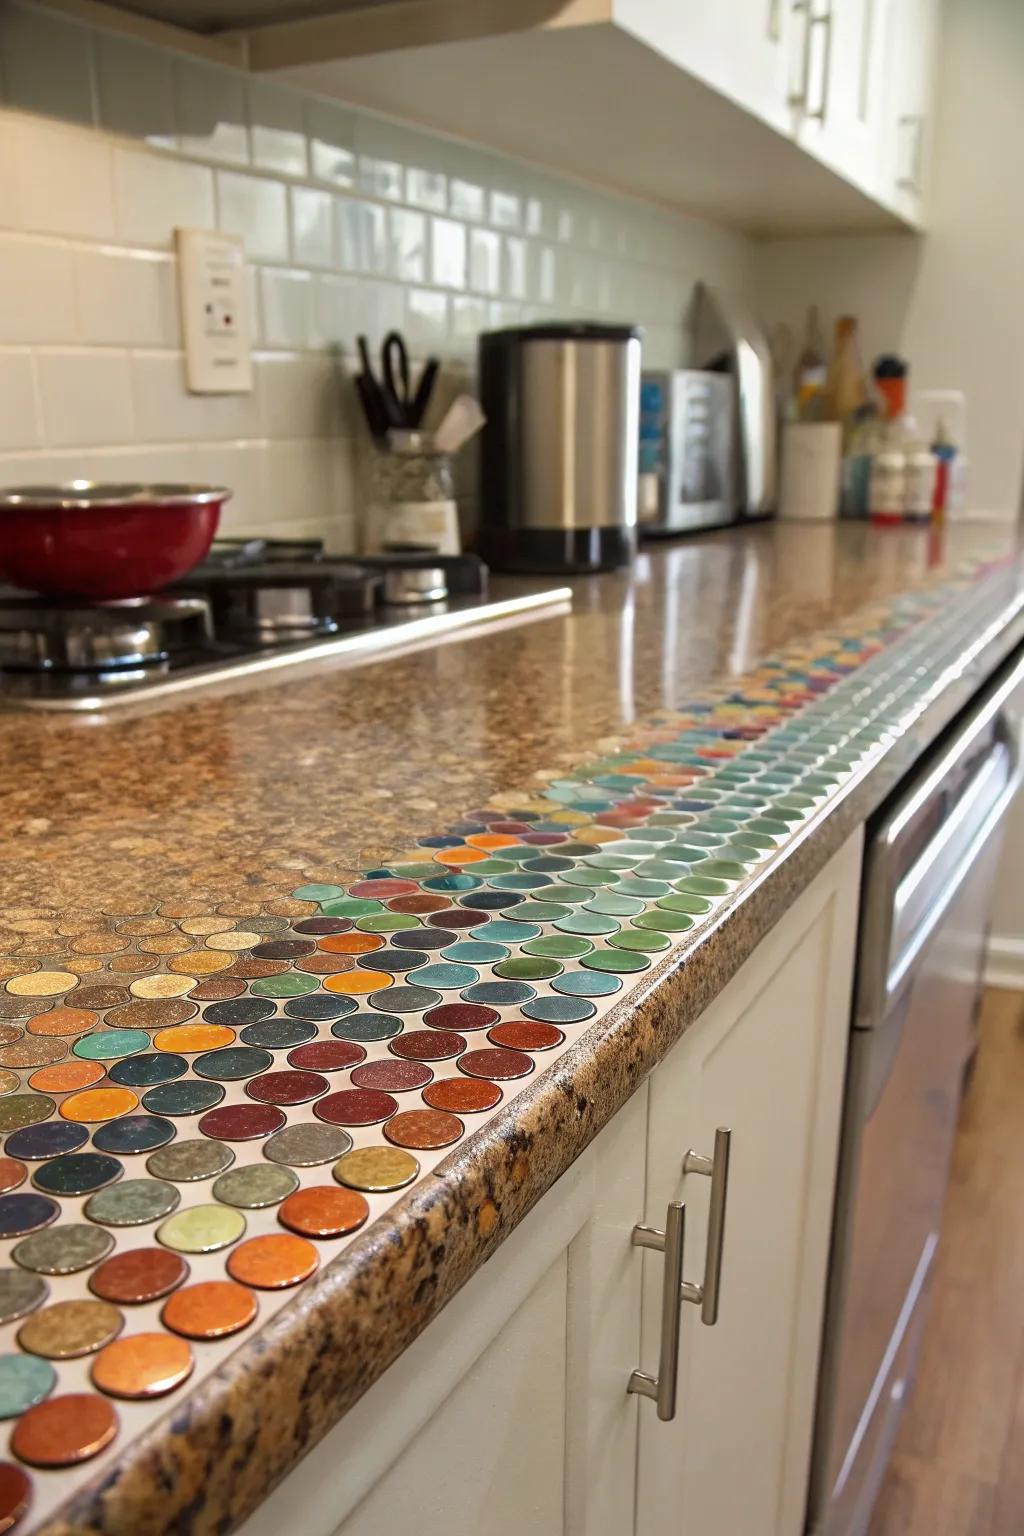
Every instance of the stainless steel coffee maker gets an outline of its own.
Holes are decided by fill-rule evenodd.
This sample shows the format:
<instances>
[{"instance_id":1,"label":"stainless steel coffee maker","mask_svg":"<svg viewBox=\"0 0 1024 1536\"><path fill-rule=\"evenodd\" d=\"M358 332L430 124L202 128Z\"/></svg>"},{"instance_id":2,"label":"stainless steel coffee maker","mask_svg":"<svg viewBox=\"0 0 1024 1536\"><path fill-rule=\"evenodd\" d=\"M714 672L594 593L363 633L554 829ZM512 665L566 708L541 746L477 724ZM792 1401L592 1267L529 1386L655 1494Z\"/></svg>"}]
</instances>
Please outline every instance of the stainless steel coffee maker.
<instances>
[{"instance_id":1,"label":"stainless steel coffee maker","mask_svg":"<svg viewBox=\"0 0 1024 1536\"><path fill-rule=\"evenodd\" d=\"M636 549L636 535L641 333L634 327L583 322L546 324L482 334L479 339L479 383L481 403L487 418L481 441L481 552L489 564L500 571L581 572L602 570L629 563Z\"/></svg>"}]
</instances>

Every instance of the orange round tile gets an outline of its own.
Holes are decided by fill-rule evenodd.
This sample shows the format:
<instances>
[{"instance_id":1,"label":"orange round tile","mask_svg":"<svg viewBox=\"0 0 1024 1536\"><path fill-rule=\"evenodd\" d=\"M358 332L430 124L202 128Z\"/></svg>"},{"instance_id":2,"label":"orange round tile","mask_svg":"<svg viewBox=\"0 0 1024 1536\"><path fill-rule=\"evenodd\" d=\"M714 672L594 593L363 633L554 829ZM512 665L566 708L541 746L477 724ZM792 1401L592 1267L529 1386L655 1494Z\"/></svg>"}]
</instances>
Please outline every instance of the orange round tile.
<instances>
[{"instance_id":1,"label":"orange round tile","mask_svg":"<svg viewBox=\"0 0 1024 1536\"><path fill-rule=\"evenodd\" d=\"M520 840L516 837L508 834L499 834L481 833L469 835L466 839L466 844L474 848L489 851L512 846L517 846Z\"/></svg>"},{"instance_id":2,"label":"orange round tile","mask_svg":"<svg viewBox=\"0 0 1024 1536\"><path fill-rule=\"evenodd\" d=\"M464 845L447 849L436 850L433 855L434 861L445 865L461 866L484 860L488 856L485 851Z\"/></svg>"},{"instance_id":3,"label":"orange round tile","mask_svg":"<svg viewBox=\"0 0 1024 1536\"><path fill-rule=\"evenodd\" d=\"M167 1052L182 1054L190 1054L207 1051L231 1044L235 1039L235 1030L223 1025L197 1024L183 1024L158 1031L154 1037L153 1043L156 1049Z\"/></svg>"},{"instance_id":4,"label":"orange round tile","mask_svg":"<svg viewBox=\"0 0 1024 1536\"><path fill-rule=\"evenodd\" d=\"M317 943L317 948L331 954L355 955L364 954L385 946L385 940L382 936L359 932L344 933L329 935L319 939Z\"/></svg>"},{"instance_id":5,"label":"orange round tile","mask_svg":"<svg viewBox=\"0 0 1024 1536\"><path fill-rule=\"evenodd\" d=\"M226 1266L229 1275L241 1284L261 1289L282 1289L299 1283L314 1273L320 1262L314 1245L303 1237L286 1234L272 1234L248 1239L234 1248L228 1258Z\"/></svg>"},{"instance_id":6,"label":"orange round tile","mask_svg":"<svg viewBox=\"0 0 1024 1536\"><path fill-rule=\"evenodd\" d=\"M229 967L234 961L234 955L208 948L189 952L187 955L173 958L168 962L168 970L177 973L186 973L195 977L214 974Z\"/></svg>"},{"instance_id":7,"label":"orange round tile","mask_svg":"<svg viewBox=\"0 0 1024 1536\"><path fill-rule=\"evenodd\" d=\"M43 1067L32 1073L28 1080L30 1088L47 1093L67 1093L87 1088L99 1082L106 1075L103 1063L76 1060Z\"/></svg>"},{"instance_id":8,"label":"orange round tile","mask_svg":"<svg viewBox=\"0 0 1024 1536\"><path fill-rule=\"evenodd\" d=\"M99 1352L92 1363L91 1372L92 1382L108 1395L126 1399L146 1399L164 1395L184 1382L193 1371L194 1361L191 1349L184 1339L163 1331L134 1334L114 1341Z\"/></svg>"},{"instance_id":9,"label":"orange round tile","mask_svg":"<svg viewBox=\"0 0 1024 1536\"><path fill-rule=\"evenodd\" d=\"M97 1087L74 1093L60 1105L59 1113L64 1118L77 1123L89 1123L109 1120L132 1111L138 1106L139 1100L135 1093L124 1087Z\"/></svg>"},{"instance_id":10,"label":"orange round tile","mask_svg":"<svg viewBox=\"0 0 1024 1536\"><path fill-rule=\"evenodd\" d=\"M392 974L366 969L355 969L351 971L327 977L323 984L326 990L346 995L364 994L391 986L394 980Z\"/></svg>"},{"instance_id":11,"label":"orange round tile","mask_svg":"<svg viewBox=\"0 0 1024 1536\"><path fill-rule=\"evenodd\" d=\"M99 1021L99 1015L94 1011L77 1007L58 1005L45 1013L37 1015L28 1020L26 1028L30 1034L42 1036L67 1036L83 1034L95 1028Z\"/></svg>"},{"instance_id":12,"label":"orange round tile","mask_svg":"<svg viewBox=\"0 0 1024 1536\"><path fill-rule=\"evenodd\" d=\"M369 1205L363 1196L350 1189L340 1189L335 1186L309 1186L295 1191L284 1200L278 1211L278 1219L282 1225L303 1236L313 1238L333 1238L353 1232L365 1222L369 1214Z\"/></svg>"}]
</instances>

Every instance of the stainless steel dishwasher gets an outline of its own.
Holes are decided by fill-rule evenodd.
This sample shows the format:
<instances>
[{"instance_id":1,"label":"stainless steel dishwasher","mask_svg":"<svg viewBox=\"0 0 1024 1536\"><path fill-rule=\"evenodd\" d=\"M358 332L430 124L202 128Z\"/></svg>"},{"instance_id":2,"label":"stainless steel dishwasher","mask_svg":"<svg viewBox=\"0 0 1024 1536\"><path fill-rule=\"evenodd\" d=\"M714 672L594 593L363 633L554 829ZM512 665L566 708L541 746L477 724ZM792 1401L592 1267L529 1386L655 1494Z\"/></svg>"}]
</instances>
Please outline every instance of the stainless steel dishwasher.
<instances>
[{"instance_id":1,"label":"stainless steel dishwasher","mask_svg":"<svg viewBox=\"0 0 1024 1536\"><path fill-rule=\"evenodd\" d=\"M808 1514L810 1536L864 1536L911 1383L939 1230L966 1064L973 1054L990 908L1005 815L1020 778L1016 717L1024 674L1024 657L1017 653L893 796L868 828L852 1027Z\"/></svg>"}]
</instances>

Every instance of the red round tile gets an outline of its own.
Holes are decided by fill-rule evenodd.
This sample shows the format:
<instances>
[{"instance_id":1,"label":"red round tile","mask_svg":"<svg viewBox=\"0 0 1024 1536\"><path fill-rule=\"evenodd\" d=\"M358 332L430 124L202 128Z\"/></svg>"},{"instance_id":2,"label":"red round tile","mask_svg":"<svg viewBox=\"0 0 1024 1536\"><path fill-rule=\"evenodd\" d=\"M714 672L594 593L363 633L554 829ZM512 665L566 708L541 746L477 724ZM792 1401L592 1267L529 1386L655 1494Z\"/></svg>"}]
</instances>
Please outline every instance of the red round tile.
<instances>
[{"instance_id":1,"label":"red round tile","mask_svg":"<svg viewBox=\"0 0 1024 1536\"><path fill-rule=\"evenodd\" d=\"M540 1022L513 1020L497 1025L490 1030L487 1037L494 1045L506 1047L519 1051L540 1051L550 1049L562 1043L565 1037L561 1031L552 1025Z\"/></svg>"},{"instance_id":2,"label":"red round tile","mask_svg":"<svg viewBox=\"0 0 1024 1536\"><path fill-rule=\"evenodd\" d=\"M506 1080L524 1077L533 1070L534 1064L531 1057L521 1051L495 1047L467 1051L460 1058L458 1064L460 1070L472 1076L490 1079Z\"/></svg>"},{"instance_id":3,"label":"red round tile","mask_svg":"<svg viewBox=\"0 0 1024 1536\"><path fill-rule=\"evenodd\" d=\"M353 1088L330 1094L318 1100L313 1107L314 1114L324 1122L346 1126L359 1126L376 1124L386 1120L398 1110L398 1102L389 1094L380 1090Z\"/></svg>"},{"instance_id":4,"label":"red round tile","mask_svg":"<svg viewBox=\"0 0 1024 1536\"><path fill-rule=\"evenodd\" d=\"M351 1074L351 1081L357 1087L383 1090L390 1093L409 1091L423 1087L433 1079L431 1068L420 1062L411 1060L376 1060L357 1067Z\"/></svg>"},{"instance_id":5,"label":"red round tile","mask_svg":"<svg viewBox=\"0 0 1024 1536\"><path fill-rule=\"evenodd\" d=\"M529 824L522 821L511 820L490 821L489 830L491 834L516 835L530 832L532 829Z\"/></svg>"},{"instance_id":6,"label":"red round tile","mask_svg":"<svg viewBox=\"0 0 1024 1536\"><path fill-rule=\"evenodd\" d=\"M452 1113L428 1109L404 1111L393 1116L384 1127L384 1136L395 1145L409 1149L426 1150L437 1149L450 1145L459 1139L466 1129L461 1120Z\"/></svg>"},{"instance_id":7,"label":"red round tile","mask_svg":"<svg viewBox=\"0 0 1024 1536\"><path fill-rule=\"evenodd\" d=\"M288 1053L287 1060L291 1066L305 1071L318 1072L333 1072L357 1065L366 1057L365 1048L353 1041L333 1040L315 1040L295 1048Z\"/></svg>"},{"instance_id":8,"label":"red round tile","mask_svg":"<svg viewBox=\"0 0 1024 1536\"><path fill-rule=\"evenodd\" d=\"M264 1104L241 1103L221 1106L205 1113L198 1122L198 1129L208 1137L229 1141L242 1141L258 1139L270 1135L286 1124L287 1117L280 1108Z\"/></svg>"},{"instance_id":9,"label":"red round tile","mask_svg":"<svg viewBox=\"0 0 1024 1536\"><path fill-rule=\"evenodd\" d=\"M418 1061L431 1061L449 1059L456 1056L466 1048L466 1042L462 1036L450 1030L429 1029L412 1031L396 1036L389 1041L389 1050L397 1056Z\"/></svg>"},{"instance_id":10,"label":"red round tile","mask_svg":"<svg viewBox=\"0 0 1024 1536\"><path fill-rule=\"evenodd\" d=\"M500 1012L486 1005L462 1002L440 1004L427 1010L423 1015L423 1022L433 1029L469 1032L487 1028L500 1021Z\"/></svg>"},{"instance_id":11,"label":"red round tile","mask_svg":"<svg viewBox=\"0 0 1024 1536\"><path fill-rule=\"evenodd\" d=\"M276 1071L262 1074L249 1080L244 1086L247 1096L263 1104L280 1105L295 1105L309 1102L326 1092L330 1085L327 1079L318 1073L309 1071Z\"/></svg>"},{"instance_id":12,"label":"red round tile","mask_svg":"<svg viewBox=\"0 0 1024 1536\"><path fill-rule=\"evenodd\" d=\"M354 925L353 920L327 916L317 916L295 922L292 926L296 932L305 934L320 935L338 934L352 929Z\"/></svg>"},{"instance_id":13,"label":"red round tile","mask_svg":"<svg viewBox=\"0 0 1024 1536\"><path fill-rule=\"evenodd\" d=\"M486 911L472 910L461 908L451 908L437 914L435 920L442 926L451 930L456 930L481 926L489 920L489 915Z\"/></svg>"},{"instance_id":14,"label":"red round tile","mask_svg":"<svg viewBox=\"0 0 1024 1536\"><path fill-rule=\"evenodd\" d=\"M449 904L446 897L422 893L398 896L386 903L390 910L404 914L423 915L445 910Z\"/></svg>"},{"instance_id":15,"label":"red round tile","mask_svg":"<svg viewBox=\"0 0 1024 1536\"><path fill-rule=\"evenodd\" d=\"M500 1102L503 1090L496 1084L489 1081L462 1077L437 1080L424 1089L422 1096L425 1103L434 1109L452 1112L456 1114L479 1113L490 1109Z\"/></svg>"}]
</instances>

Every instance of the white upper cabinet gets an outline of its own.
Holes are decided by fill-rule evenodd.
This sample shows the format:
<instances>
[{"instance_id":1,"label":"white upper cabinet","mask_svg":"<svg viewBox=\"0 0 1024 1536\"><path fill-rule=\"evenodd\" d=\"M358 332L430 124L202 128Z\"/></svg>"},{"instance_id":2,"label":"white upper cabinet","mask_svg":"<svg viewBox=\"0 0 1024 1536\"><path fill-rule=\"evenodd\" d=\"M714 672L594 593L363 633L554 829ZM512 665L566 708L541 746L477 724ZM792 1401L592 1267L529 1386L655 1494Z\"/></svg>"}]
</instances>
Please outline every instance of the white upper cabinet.
<instances>
[{"instance_id":1,"label":"white upper cabinet","mask_svg":"<svg viewBox=\"0 0 1024 1536\"><path fill-rule=\"evenodd\" d=\"M884 98L888 0L789 0L794 34L791 55L791 103L796 141L811 154L870 195L879 195L878 173L880 144L885 131Z\"/></svg>"},{"instance_id":2,"label":"white upper cabinet","mask_svg":"<svg viewBox=\"0 0 1024 1536\"><path fill-rule=\"evenodd\" d=\"M883 126L879 147L879 181L881 196L907 221L919 225L924 219L928 175L939 20L939 0L888 0L888 37L883 100Z\"/></svg>"},{"instance_id":3,"label":"white upper cabinet","mask_svg":"<svg viewBox=\"0 0 1024 1536\"><path fill-rule=\"evenodd\" d=\"M787 34L793 30L789 0L723 0L680 0L668 6L661 0L616 0L614 11L618 23L726 97L783 133L789 131Z\"/></svg>"}]
</instances>

